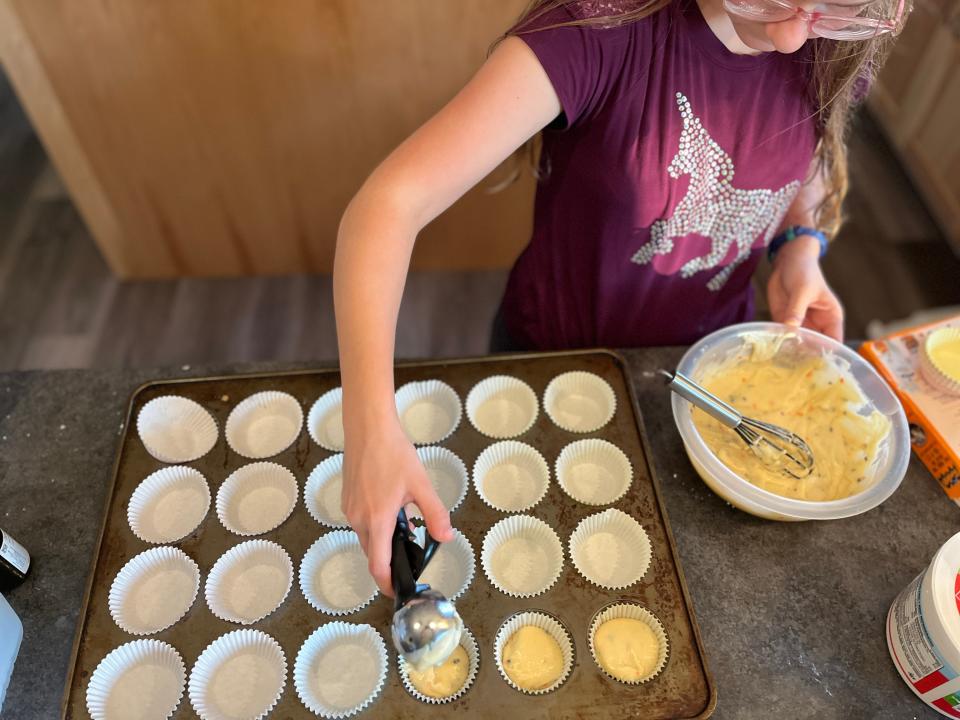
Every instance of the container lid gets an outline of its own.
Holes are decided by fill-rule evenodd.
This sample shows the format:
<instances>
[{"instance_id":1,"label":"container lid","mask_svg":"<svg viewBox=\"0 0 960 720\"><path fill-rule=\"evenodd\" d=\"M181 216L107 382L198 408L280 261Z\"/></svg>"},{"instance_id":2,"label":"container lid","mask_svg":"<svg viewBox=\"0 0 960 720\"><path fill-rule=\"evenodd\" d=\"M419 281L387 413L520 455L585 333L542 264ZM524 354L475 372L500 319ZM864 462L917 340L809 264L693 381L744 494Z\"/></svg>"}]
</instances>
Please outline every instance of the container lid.
<instances>
[{"instance_id":1,"label":"container lid","mask_svg":"<svg viewBox=\"0 0 960 720\"><path fill-rule=\"evenodd\" d=\"M952 645L949 649L941 646L940 650L949 653L945 658L955 665L960 664L960 533L957 533L948 540L935 555L930 567L934 609Z\"/></svg>"}]
</instances>

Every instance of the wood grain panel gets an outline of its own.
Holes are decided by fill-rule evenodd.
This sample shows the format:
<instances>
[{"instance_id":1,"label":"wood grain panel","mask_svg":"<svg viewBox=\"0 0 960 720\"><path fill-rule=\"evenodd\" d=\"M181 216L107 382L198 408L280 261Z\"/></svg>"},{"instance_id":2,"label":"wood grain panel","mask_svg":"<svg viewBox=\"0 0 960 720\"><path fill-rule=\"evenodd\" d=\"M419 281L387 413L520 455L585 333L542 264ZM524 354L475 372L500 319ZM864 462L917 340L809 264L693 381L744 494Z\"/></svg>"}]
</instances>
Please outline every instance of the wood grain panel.
<instances>
[{"instance_id":1,"label":"wood grain panel","mask_svg":"<svg viewBox=\"0 0 960 720\"><path fill-rule=\"evenodd\" d=\"M956 133L957 119L960 114L960 8L955 1L934 0L918 4L883 71L870 98L870 104L920 192L956 251L960 256L960 142Z\"/></svg>"},{"instance_id":2,"label":"wood grain panel","mask_svg":"<svg viewBox=\"0 0 960 720\"><path fill-rule=\"evenodd\" d=\"M889 57L872 89L870 99L873 108L880 116L893 142L898 145L906 141L922 121L948 68L929 63L929 52L931 39L936 37L938 29L944 22L945 12L938 2L918 2L902 32L897 39Z\"/></svg>"},{"instance_id":3,"label":"wood grain panel","mask_svg":"<svg viewBox=\"0 0 960 720\"><path fill-rule=\"evenodd\" d=\"M456 92L481 63L489 44L517 15L526 0L403 0L288 0L268 3L257 0L173 0L139 3L92 0L0 0L0 53L15 86L111 267L122 276L223 275L330 270L338 220L349 198L380 159ZM477 188L423 233L414 257L414 268L483 268L507 266L529 237L533 183L528 179L495 196Z\"/></svg>"}]
</instances>

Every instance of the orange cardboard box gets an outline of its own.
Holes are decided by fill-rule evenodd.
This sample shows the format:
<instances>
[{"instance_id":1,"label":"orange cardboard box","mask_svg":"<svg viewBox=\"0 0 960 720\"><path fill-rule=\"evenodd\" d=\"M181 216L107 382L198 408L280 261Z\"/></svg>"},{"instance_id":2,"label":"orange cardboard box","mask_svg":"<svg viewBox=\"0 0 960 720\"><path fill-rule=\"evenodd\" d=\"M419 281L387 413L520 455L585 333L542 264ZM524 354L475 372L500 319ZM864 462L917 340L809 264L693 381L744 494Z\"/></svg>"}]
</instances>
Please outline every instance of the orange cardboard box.
<instances>
[{"instance_id":1,"label":"orange cardboard box","mask_svg":"<svg viewBox=\"0 0 960 720\"><path fill-rule=\"evenodd\" d=\"M960 505L960 396L949 395L932 386L920 372L919 359L925 339L932 332L942 327L960 327L960 316L898 332L884 339L866 342L860 347L860 353L872 363L892 387L902 402L910 426L911 442L914 451L941 485L949 497Z\"/></svg>"}]
</instances>

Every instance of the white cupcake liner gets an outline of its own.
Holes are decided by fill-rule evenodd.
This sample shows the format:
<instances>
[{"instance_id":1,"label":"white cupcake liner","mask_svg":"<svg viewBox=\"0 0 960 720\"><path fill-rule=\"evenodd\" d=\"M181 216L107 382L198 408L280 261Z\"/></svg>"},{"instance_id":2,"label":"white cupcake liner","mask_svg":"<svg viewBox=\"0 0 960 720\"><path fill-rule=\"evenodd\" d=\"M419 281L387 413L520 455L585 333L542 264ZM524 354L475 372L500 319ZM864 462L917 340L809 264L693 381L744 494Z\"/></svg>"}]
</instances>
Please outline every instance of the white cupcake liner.
<instances>
[{"instance_id":1,"label":"white cupcake liner","mask_svg":"<svg viewBox=\"0 0 960 720\"><path fill-rule=\"evenodd\" d=\"M960 328L946 327L935 330L929 334L923 343L920 355L920 366L922 374L928 382L940 391L952 395L960 395L960 378L954 376L947 372L945 368L941 367L932 356L937 347L947 343L960 342Z\"/></svg>"},{"instance_id":2,"label":"white cupcake liner","mask_svg":"<svg viewBox=\"0 0 960 720\"><path fill-rule=\"evenodd\" d=\"M466 536L455 528L453 541L442 543L417 581L428 584L434 589L440 592L451 601L455 601L471 586L475 573L475 553ZM420 527L414 531L417 540L422 546L424 539L424 528Z\"/></svg>"},{"instance_id":3,"label":"white cupcake liner","mask_svg":"<svg viewBox=\"0 0 960 720\"><path fill-rule=\"evenodd\" d=\"M466 410L469 421L480 433L495 439L506 439L520 436L533 426L539 411L536 394L528 384L515 377L503 375L496 375L481 381L472 388L466 399Z\"/></svg>"},{"instance_id":4,"label":"white cupcake liner","mask_svg":"<svg viewBox=\"0 0 960 720\"><path fill-rule=\"evenodd\" d=\"M436 492L444 506L451 512L457 509L466 497L469 481L467 468L461 459L453 452L443 447L435 446L417 448L417 454ZM414 503L410 503L407 509L408 518L418 518L423 516L420 508Z\"/></svg>"},{"instance_id":5,"label":"white cupcake liner","mask_svg":"<svg viewBox=\"0 0 960 720\"><path fill-rule=\"evenodd\" d=\"M332 528L349 528L349 523L341 508L341 497L343 482L343 454L339 453L322 461L313 469L308 477L304 490L304 502L309 515L319 524Z\"/></svg>"},{"instance_id":6,"label":"white cupcake liner","mask_svg":"<svg viewBox=\"0 0 960 720\"><path fill-rule=\"evenodd\" d=\"M633 685L637 685L647 682L657 676L665 667L669 654L669 643L663 626L655 615L645 608L636 603L628 602L614 602L601 609L594 617L590 624L588 635L588 640L590 652L599 669L608 677L622 683ZM650 627L657 638L659 647L659 660L654 670L642 678L635 680L627 680L617 677L604 669L597 656L594 644L594 637L597 630L604 622L621 618L627 618L641 621Z\"/></svg>"},{"instance_id":7,"label":"white cupcake liner","mask_svg":"<svg viewBox=\"0 0 960 720\"><path fill-rule=\"evenodd\" d=\"M344 433L342 415L342 388L337 387L323 394L312 405L309 412L307 422L308 433L313 441L326 450L337 452L342 452L344 448Z\"/></svg>"},{"instance_id":8,"label":"white cupcake liner","mask_svg":"<svg viewBox=\"0 0 960 720\"><path fill-rule=\"evenodd\" d=\"M168 628L180 620L191 608L199 591L200 571L196 563L180 549L167 546L161 546L144 551L127 562L115 576L108 595L108 605L112 618L121 629L133 635L149 635Z\"/></svg>"},{"instance_id":9,"label":"white cupcake liner","mask_svg":"<svg viewBox=\"0 0 960 720\"><path fill-rule=\"evenodd\" d=\"M607 381L595 374L582 371L572 371L557 376L548 385L544 393L544 408L546 413L557 426L570 432L586 433L598 430L609 423L615 413L617 403L615 393Z\"/></svg>"},{"instance_id":10,"label":"white cupcake liner","mask_svg":"<svg viewBox=\"0 0 960 720\"><path fill-rule=\"evenodd\" d=\"M430 445L441 442L451 435L460 424L462 413L462 405L459 397L452 387L439 380L427 380L407 383L397 390L395 397L398 416L405 433L410 441L417 445Z\"/></svg>"},{"instance_id":11,"label":"white cupcake liner","mask_svg":"<svg viewBox=\"0 0 960 720\"><path fill-rule=\"evenodd\" d=\"M293 563L284 549L276 543L264 540L250 540L235 546L222 555L213 566L206 581L205 596L208 607L214 615L222 620L247 625L260 621L278 609L287 597L293 581Z\"/></svg>"},{"instance_id":12,"label":"white cupcake liner","mask_svg":"<svg viewBox=\"0 0 960 720\"><path fill-rule=\"evenodd\" d=\"M515 515L503 519L493 525L484 537L481 553L481 565L488 580L500 591L512 597L531 597L544 593L555 584L561 573L563 565L563 549L559 538L554 530L545 522L529 515Z\"/></svg>"},{"instance_id":13,"label":"white cupcake liner","mask_svg":"<svg viewBox=\"0 0 960 720\"><path fill-rule=\"evenodd\" d=\"M415 687L409 676L410 668L402 656L398 654L398 668L401 681L406 690L416 699L428 704L442 704L451 702L463 696L471 687L479 670L480 658L479 646L470 630L464 627L460 636L459 645L464 648L467 655L469 666L467 676L463 685L459 690L449 696L441 697L435 697L423 694Z\"/></svg>"},{"instance_id":14,"label":"white cupcake liner","mask_svg":"<svg viewBox=\"0 0 960 720\"><path fill-rule=\"evenodd\" d=\"M556 617L540 611L524 611L509 617L500 627L495 637L494 644L496 665L503 679L513 688L527 695L541 695L551 692L561 686L569 676L574 664L574 644L571 636L564 625ZM535 690L526 690L517 685L507 674L503 665L502 656L504 647L512 635L521 628L529 625L543 629L559 644L564 663L560 676L556 681L546 688Z\"/></svg>"},{"instance_id":15,"label":"white cupcake liner","mask_svg":"<svg viewBox=\"0 0 960 720\"><path fill-rule=\"evenodd\" d=\"M650 541L642 525L630 516L617 509L611 508L585 518L579 523L570 537L569 546L570 557L577 571L590 582L604 589L623 589L640 581L649 568L652 552Z\"/></svg>"},{"instance_id":16,"label":"white cupcake liner","mask_svg":"<svg viewBox=\"0 0 960 720\"><path fill-rule=\"evenodd\" d=\"M274 462L257 462L243 466L227 477L217 493L216 509L219 520L227 530L241 536L259 535L271 531L283 523L293 511L297 502L299 488L296 478L290 470Z\"/></svg>"},{"instance_id":17,"label":"white cupcake liner","mask_svg":"<svg viewBox=\"0 0 960 720\"><path fill-rule=\"evenodd\" d=\"M334 719L349 717L369 706L381 691L386 680L388 659L386 645L380 634L370 625L333 621L317 628L301 646L294 665L293 678L296 693L305 707L318 716Z\"/></svg>"},{"instance_id":18,"label":"white cupcake liner","mask_svg":"<svg viewBox=\"0 0 960 720\"><path fill-rule=\"evenodd\" d=\"M186 685L186 667L179 653L170 644L152 639L142 639L126 643L111 651L97 666L90 678L86 694L86 708L93 720L127 720L132 717L141 720L167 720L174 712L179 704Z\"/></svg>"},{"instance_id":19,"label":"white cupcake liner","mask_svg":"<svg viewBox=\"0 0 960 720\"><path fill-rule=\"evenodd\" d=\"M148 476L137 486L128 503L127 519L131 530L139 539L149 543L170 543L179 541L194 531L204 519L209 509L211 498L209 487L205 478L198 470L184 466L164 467Z\"/></svg>"},{"instance_id":20,"label":"white cupcake liner","mask_svg":"<svg viewBox=\"0 0 960 720\"><path fill-rule=\"evenodd\" d=\"M255 720L265 717L276 705L282 695L286 683L287 661L281 646L270 635L258 630L242 629L229 632L221 636L203 650L193 667L189 678L188 693L193 708L202 720L236 720L240 718Z\"/></svg>"},{"instance_id":21,"label":"white cupcake liner","mask_svg":"<svg viewBox=\"0 0 960 720\"><path fill-rule=\"evenodd\" d=\"M146 403L141 409L137 418L137 432L148 453L158 460L167 463L183 463L192 461L204 456L214 447L218 437L218 428L213 416L197 402L180 396L169 395L156 398Z\"/></svg>"},{"instance_id":22,"label":"white cupcake liner","mask_svg":"<svg viewBox=\"0 0 960 720\"><path fill-rule=\"evenodd\" d=\"M376 583L368 570L368 563L355 532L347 530L334 530L320 537L307 551L300 565L299 582L302 593L310 605L318 611L337 616L349 614L360 610L373 600L378 590Z\"/></svg>"},{"instance_id":23,"label":"white cupcake liner","mask_svg":"<svg viewBox=\"0 0 960 720\"><path fill-rule=\"evenodd\" d=\"M276 391L264 391L248 396L233 409L227 419L225 430L226 439L230 447L241 456L253 459L262 459L276 455L291 446L295 441L303 425L303 411L298 401L288 393Z\"/></svg>"},{"instance_id":24,"label":"white cupcake liner","mask_svg":"<svg viewBox=\"0 0 960 720\"><path fill-rule=\"evenodd\" d=\"M550 469L545 459L537 450L523 442L509 440L495 443L486 448L478 457L473 467L473 479L475 490L485 504L495 510L503 512L524 512L537 505L545 496L549 487Z\"/></svg>"},{"instance_id":25,"label":"white cupcake liner","mask_svg":"<svg viewBox=\"0 0 960 720\"><path fill-rule=\"evenodd\" d=\"M615 503L625 495L632 483L633 472L631 463L626 454L615 445L605 440L591 438L572 442L563 448L555 463L555 475L562 490L570 497L579 502L590 505L605 505Z\"/></svg>"}]
</instances>

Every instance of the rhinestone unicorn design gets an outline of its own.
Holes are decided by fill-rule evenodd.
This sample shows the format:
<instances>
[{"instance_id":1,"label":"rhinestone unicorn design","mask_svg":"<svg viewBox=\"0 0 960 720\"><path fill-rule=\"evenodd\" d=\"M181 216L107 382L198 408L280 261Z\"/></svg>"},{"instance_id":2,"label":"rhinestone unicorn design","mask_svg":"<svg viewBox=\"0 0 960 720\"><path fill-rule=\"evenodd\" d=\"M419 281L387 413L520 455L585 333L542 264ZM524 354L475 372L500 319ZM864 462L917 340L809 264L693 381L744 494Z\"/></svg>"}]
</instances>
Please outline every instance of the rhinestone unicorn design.
<instances>
[{"instance_id":1,"label":"rhinestone unicorn design","mask_svg":"<svg viewBox=\"0 0 960 720\"><path fill-rule=\"evenodd\" d=\"M732 183L735 171L732 159L709 135L698 117L693 114L689 101L681 92L676 97L683 124L678 151L668 167L670 177L677 179L683 175L690 175L688 190L671 217L655 221L651 227L650 238L631 258L634 263L647 264L656 256L673 252L675 241L694 233L711 239L711 249L707 254L691 259L680 268L680 275L686 279L698 272L717 268L734 245L738 251L735 258L709 279L706 286L715 292L723 287L734 270L746 260L757 237L763 233L764 245L768 244L801 185L796 179L778 190L735 188Z\"/></svg>"}]
</instances>

